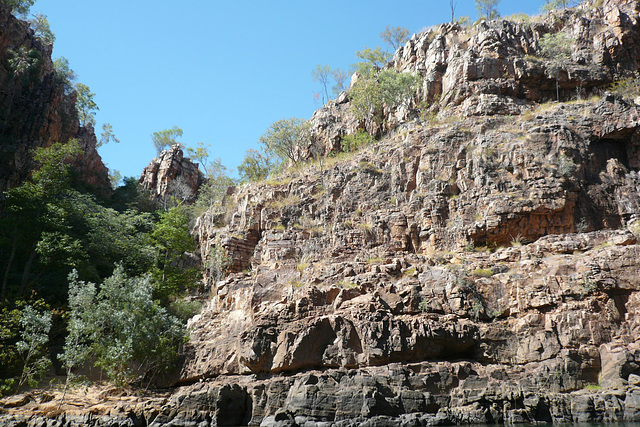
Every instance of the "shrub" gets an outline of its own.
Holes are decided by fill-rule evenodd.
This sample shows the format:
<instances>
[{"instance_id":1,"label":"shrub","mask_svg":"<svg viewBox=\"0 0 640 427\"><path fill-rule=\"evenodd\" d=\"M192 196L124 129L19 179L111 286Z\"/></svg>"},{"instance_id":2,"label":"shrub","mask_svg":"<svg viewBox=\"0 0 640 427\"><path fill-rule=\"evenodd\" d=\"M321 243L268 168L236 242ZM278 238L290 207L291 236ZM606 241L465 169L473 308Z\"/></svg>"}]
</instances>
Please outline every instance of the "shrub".
<instances>
[{"instance_id":1,"label":"shrub","mask_svg":"<svg viewBox=\"0 0 640 427\"><path fill-rule=\"evenodd\" d=\"M374 138L367 132L359 128L355 134L346 135L341 138L341 144L343 152L352 152L357 151L361 148L373 142Z\"/></svg>"},{"instance_id":2,"label":"shrub","mask_svg":"<svg viewBox=\"0 0 640 427\"><path fill-rule=\"evenodd\" d=\"M95 365L105 371L109 378L119 385L127 384L136 378L153 377L158 373L168 372L175 367L179 348L184 338L185 329L178 319L171 315L154 300L150 276L136 277L127 277L122 266L118 266L111 277L107 278L97 292L97 287L93 283L80 281L75 270L69 275L69 293L70 325L61 359L68 371L80 365L92 357L95 361Z\"/></svg>"}]
</instances>

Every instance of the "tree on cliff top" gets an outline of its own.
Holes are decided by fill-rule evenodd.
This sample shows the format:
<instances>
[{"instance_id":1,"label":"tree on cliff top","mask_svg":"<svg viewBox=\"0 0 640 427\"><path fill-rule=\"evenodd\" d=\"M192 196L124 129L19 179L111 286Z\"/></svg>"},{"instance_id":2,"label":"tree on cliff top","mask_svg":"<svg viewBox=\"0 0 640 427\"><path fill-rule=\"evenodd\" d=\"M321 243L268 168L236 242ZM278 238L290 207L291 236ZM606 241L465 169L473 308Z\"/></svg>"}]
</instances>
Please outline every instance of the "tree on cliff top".
<instances>
[{"instance_id":1,"label":"tree on cliff top","mask_svg":"<svg viewBox=\"0 0 640 427\"><path fill-rule=\"evenodd\" d=\"M36 0L5 0L12 13L21 16L26 16L29 12L31 7L32 7Z\"/></svg>"},{"instance_id":2,"label":"tree on cliff top","mask_svg":"<svg viewBox=\"0 0 640 427\"><path fill-rule=\"evenodd\" d=\"M497 7L501 0L475 0L475 5L481 19L494 20L500 17L500 13L498 12Z\"/></svg>"},{"instance_id":3,"label":"tree on cliff top","mask_svg":"<svg viewBox=\"0 0 640 427\"><path fill-rule=\"evenodd\" d=\"M183 136L183 129L176 126L172 127L174 128L159 131L152 134L152 139L158 155L164 150L179 142L175 139Z\"/></svg>"},{"instance_id":4,"label":"tree on cliff top","mask_svg":"<svg viewBox=\"0 0 640 427\"><path fill-rule=\"evenodd\" d=\"M77 96L76 107L81 126L85 126L90 123L95 126L95 114L99 109L99 108L94 100L95 94L91 92L89 87L82 83L77 83L76 88Z\"/></svg>"},{"instance_id":5,"label":"tree on cliff top","mask_svg":"<svg viewBox=\"0 0 640 427\"><path fill-rule=\"evenodd\" d=\"M380 35L383 40L392 47L394 51L404 44L409 40L409 30L405 28L401 27L393 27L387 26L386 28Z\"/></svg>"},{"instance_id":6,"label":"tree on cliff top","mask_svg":"<svg viewBox=\"0 0 640 427\"><path fill-rule=\"evenodd\" d=\"M259 142L265 145L267 151L273 153L283 161L289 160L295 163L301 160L302 153L301 148L303 144L308 138L308 123L302 119L291 117L293 118L279 120L271 125L264 134L260 137Z\"/></svg>"}]
</instances>

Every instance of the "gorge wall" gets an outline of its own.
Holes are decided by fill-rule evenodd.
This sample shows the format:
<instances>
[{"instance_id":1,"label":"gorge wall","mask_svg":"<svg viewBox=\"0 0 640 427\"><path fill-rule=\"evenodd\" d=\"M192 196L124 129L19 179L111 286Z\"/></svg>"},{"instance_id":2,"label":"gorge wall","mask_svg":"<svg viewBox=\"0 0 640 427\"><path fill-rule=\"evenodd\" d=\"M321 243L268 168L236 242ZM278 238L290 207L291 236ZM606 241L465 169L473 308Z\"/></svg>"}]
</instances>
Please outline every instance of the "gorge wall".
<instances>
[{"instance_id":1,"label":"gorge wall","mask_svg":"<svg viewBox=\"0 0 640 427\"><path fill-rule=\"evenodd\" d=\"M80 127L75 106L76 98L72 87L56 74L51 56L52 46L37 38L27 22L15 18L6 5L0 4L0 188L0 192L16 186L27 178L34 165L32 157L33 150L38 147L46 147L55 142L66 142L74 138L78 139L83 150L83 156L75 163L82 180L99 192L107 194L111 191L107 169L96 150L96 138L92 126ZM17 75L9 62L22 47L33 65L23 75Z\"/></svg>"},{"instance_id":2,"label":"gorge wall","mask_svg":"<svg viewBox=\"0 0 640 427\"><path fill-rule=\"evenodd\" d=\"M207 297L202 313L191 319L185 359L177 386L169 393L143 397L126 396L85 409L35 399L3 420L34 425L47 417L68 425L130 425L411 426L480 423L640 421L640 106L627 97L607 91L610 83L637 70L640 65L640 1L605 0L599 8L589 4L574 9L556 12L529 23L483 22L470 29L447 24L417 35L397 52L389 67L420 73L423 85L412 101L392 111L384 110L382 122L352 115L347 92L317 112L311 120L314 141L322 141L329 156L271 179L238 187L228 200L226 215L211 211L200 217L195 229L204 261ZM574 53L559 68L539 55L542 36L562 31L572 39ZM339 154L341 137L362 127L381 139L355 153ZM224 268L231 274L216 281Z\"/></svg>"}]
</instances>

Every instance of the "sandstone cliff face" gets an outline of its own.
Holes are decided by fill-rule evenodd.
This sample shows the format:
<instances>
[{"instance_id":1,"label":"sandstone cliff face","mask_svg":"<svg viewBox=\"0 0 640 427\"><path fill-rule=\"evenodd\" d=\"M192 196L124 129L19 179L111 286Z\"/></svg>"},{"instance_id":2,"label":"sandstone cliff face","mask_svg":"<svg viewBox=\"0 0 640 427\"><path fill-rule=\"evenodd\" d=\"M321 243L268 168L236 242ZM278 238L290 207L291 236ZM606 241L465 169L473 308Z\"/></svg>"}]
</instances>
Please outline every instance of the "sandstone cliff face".
<instances>
[{"instance_id":1,"label":"sandstone cliff face","mask_svg":"<svg viewBox=\"0 0 640 427\"><path fill-rule=\"evenodd\" d=\"M603 1L603 7L561 12L528 26L498 20L469 30L447 25L415 37L395 55L392 67L419 72L425 80L416 101L427 100L435 117L419 120L412 104L385 113L383 123L359 122L350 114L348 93L313 115L314 134L330 152L340 149L340 137L363 127L383 138L354 154L340 154L264 182L242 186L229 196L229 223L221 228L219 212L203 214L196 226L210 296L201 314L190 320L190 339L179 388L161 402L141 399L77 416L78 423L130 422L151 425L273 425L284 426L427 425L510 422L640 421L640 106L605 92L607 82L638 68L639 1ZM581 88L595 96L568 102L556 102L556 77L545 60L535 58L542 35L563 29L576 38L572 60L564 64L557 83L562 101ZM231 273L222 280L216 280L224 267ZM226 263L220 259L220 247L229 255Z\"/></svg>"},{"instance_id":2,"label":"sandstone cliff face","mask_svg":"<svg viewBox=\"0 0 640 427\"><path fill-rule=\"evenodd\" d=\"M448 24L415 37L395 54L392 67L421 73L424 84L416 100L429 100L436 119L412 121L412 105L386 112L379 129L366 120L360 124L350 115L348 93L313 115L314 137L323 139L328 151L339 149L339 137L361 127L385 137L355 155L339 155L305 170L267 182L242 187L233 195L231 223L221 230L204 216L197 228L205 262L222 246L230 256L231 276L210 284L212 297L201 314L191 321L190 353L183 370L183 382L212 379L176 397L192 403L205 397L220 400L224 389L252 405L245 407L244 422L284 425L323 422L347 425L369 419L404 425L422 425L446 422L607 421L640 419L639 279L640 187L639 106L607 94L566 103L546 102L558 96L550 62L535 57L541 36L563 29L574 35L576 49L558 76L560 98L566 100L580 88L593 95L618 76L637 68L638 2L604 2L603 7L558 13L530 26L502 21L481 24L472 32ZM238 375L254 378L246 384Z\"/></svg>"},{"instance_id":3,"label":"sandstone cliff face","mask_svg":"<svg viewBox=\"0 0 640 427\"><path fill-rule=\"evenodd\" d=\"M145 189L150 191L153 196L157 199L164 199L168 197L173 196L182 201L189 203L193 203L197 196L197 192L204 179L203 174L199 171L198 166L189 159L184 157L183 151L178 143L172 146L167 150L162 151L159 157L153 159L149 165L145 167L139 180L140 185Z\"/></svg>"},{"instance_id":4,"label":"sandstone cliff face","mask_svg":"<svg viewBox=\"0 0 640 427\"><path fill-rule=\"evenodd\" d=\"M0 4L0 191L15 187L27 178L29 173L33 169L32 150L38 147L45 147L55 142L64 142L77 137L83 149L83 156L78 160L77 167L83 180L100 192L107 194L111 191L107 170L96 150L96 138L92 127L80 128L75 107L75 93L65 90L65 85L56 79L51 58L52 46L44 44L36 38L26 22L14 18L9 12L6 6ZM9 49L14 51L24 47L38 62L23 78L16 77L8 63L10 56Z\"/></svg>"}]
</instances>

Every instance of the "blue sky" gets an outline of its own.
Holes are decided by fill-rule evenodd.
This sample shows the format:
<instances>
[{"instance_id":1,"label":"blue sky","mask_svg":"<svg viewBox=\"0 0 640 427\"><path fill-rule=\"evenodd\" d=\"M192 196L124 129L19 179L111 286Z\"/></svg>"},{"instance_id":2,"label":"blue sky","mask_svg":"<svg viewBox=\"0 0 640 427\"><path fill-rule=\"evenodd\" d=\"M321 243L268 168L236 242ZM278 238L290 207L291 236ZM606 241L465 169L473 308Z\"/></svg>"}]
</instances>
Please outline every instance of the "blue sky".
<instances>
[{"instance_id":1,"label":"blue sky","mask_svg":"<svg viewBox=\"0 0 640 427\"><path fill-rule=\"evenodd\" d=\"M208 145L213 158L219 157L234 175L248 148L257 148L258 139L272 122L289 117L309 118L318 107L313 95L321 87L311 79L311 72L319 63L346 69L356 61L355 51L383 44L378 34L388 25L405 27L412 33L450 20L449 0L342 1L276 0L191 0L184 2L161 0L38 0L31 11L46 15L57 38L54 47L54 57L66 56L81 82L89 85L101 110L96 114L98 134L102 123L110 122L121 144L109 144L99 149L104 161L125 176L138 176L155 155L151 133L176 126L185 130L181 142L194 146L201 141ZM499 9L503 16L518 12L537 14L544 0L502 0ZM458 0L456 15L469 15L473 21L477 18L473 0Z\"/></svg>"}]
</instances>

